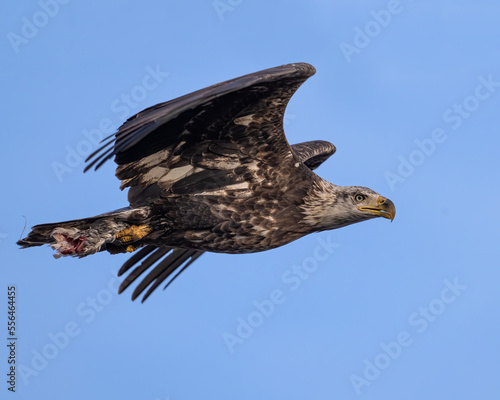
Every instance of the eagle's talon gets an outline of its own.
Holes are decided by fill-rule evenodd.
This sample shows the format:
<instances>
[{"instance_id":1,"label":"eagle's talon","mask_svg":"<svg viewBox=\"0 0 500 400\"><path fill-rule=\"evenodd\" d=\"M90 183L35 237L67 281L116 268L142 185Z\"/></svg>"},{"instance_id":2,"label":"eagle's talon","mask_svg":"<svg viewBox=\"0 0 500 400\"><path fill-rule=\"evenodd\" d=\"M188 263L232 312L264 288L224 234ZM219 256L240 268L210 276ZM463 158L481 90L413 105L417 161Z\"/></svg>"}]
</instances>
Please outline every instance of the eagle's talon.
<instances>
[{"instance_id":1,"label":"eagle's talon","mask_svg":"<svg viewBox=\"0 0 500 400\"><path fill-rule=\"evenodd\" d=\"M133 225L128 228L121 231L116 234L116 239L124 243L139 240L148 235L153 229L147 225ZM129 248L128 246L126 250L130 252L134 250L129 250L130 245Z\"/></svg>"}]
</instances>

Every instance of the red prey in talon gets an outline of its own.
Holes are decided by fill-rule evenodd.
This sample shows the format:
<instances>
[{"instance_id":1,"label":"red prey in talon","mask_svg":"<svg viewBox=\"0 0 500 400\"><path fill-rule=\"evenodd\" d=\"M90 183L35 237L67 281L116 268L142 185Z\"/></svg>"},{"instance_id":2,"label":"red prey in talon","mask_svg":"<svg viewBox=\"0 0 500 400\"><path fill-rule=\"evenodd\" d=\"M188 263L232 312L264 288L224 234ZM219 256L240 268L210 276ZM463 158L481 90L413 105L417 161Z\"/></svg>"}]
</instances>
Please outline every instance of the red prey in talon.
<instances>
[{"instance_id":1,"label":"red prey in talon","mask_svg":"<svg viewBox=\"0 0 500 400\"><path fill-rule=\"evenodd\" d=\"M71 255L80 252L84 249L84 243L87 238L85 236L81 236L77 238L72 238L64 234L56 234L54 236L61 246L58 250L62 255Z\"/></svg>"}]
</instances>

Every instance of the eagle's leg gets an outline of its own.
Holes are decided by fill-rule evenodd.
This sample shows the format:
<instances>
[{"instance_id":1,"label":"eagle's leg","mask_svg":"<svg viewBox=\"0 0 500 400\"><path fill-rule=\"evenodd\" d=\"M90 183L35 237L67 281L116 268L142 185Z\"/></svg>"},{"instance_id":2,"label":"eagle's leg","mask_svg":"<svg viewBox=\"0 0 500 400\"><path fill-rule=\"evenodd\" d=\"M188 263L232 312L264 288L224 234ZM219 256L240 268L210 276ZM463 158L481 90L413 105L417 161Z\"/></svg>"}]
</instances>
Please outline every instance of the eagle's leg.
<instances>
[{"instance_id":1,"label":"eagle's leg","mask_svg":"<svg viewBox=\"0 0 500 400\"><path fill-rule=\"evenodd\" d=\"M142 225L130 225L126 228L118 231L114 236L113 240L104 244L101 248L101 250L105 250L112 254L116 254L128 252L133 252L145 244L139 241L153 231L153 228L146 224Z\"/></svg>"},{"instance_id":2,"label":"eagle's leg","mask_svg":"<svg viewBox=\"0 0 500 400\"><path fill-rule=\"evenodd\" d=\"M116 234L116 239L124 243L139 240L148 235L153 230L150 226L146 225L133 225L121 231ZM130 250L126 251L134 251L132 249ZM128 246L131 247L133 246Z\"/></svg>"}]
</instances>

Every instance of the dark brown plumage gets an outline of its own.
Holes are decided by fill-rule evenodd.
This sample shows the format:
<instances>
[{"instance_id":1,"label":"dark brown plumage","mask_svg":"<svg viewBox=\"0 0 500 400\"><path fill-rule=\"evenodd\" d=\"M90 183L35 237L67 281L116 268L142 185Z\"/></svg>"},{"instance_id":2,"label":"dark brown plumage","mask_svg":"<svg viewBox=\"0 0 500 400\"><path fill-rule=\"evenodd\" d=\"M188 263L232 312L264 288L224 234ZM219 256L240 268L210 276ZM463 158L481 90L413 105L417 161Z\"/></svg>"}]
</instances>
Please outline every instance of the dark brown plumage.
<instances>
[{"instance_id":1,"label":"dark brown plumage","mask_svg":"<svg viewBox=\"0 0 500 400\"><path fill-rule=\"evenodd\" d=\"M121 275L143 260L123 282L120 292L148 269L153 268L132 294L134 299L149 286L143 300L176 270L180 270L170 281L205 251L228 253L247 253L267 250L281 246L312 232L333 229L379 216L393 219L395 212L393 203L369 189L360 187L340 187L323 180L312 171L336 151L330 142L318 141L289 145L283 132L283 117L287 103L299 86L316 71L311 65L300 63L273 68L224 82L149 108L128 119L103 147L90 156L87 168L98 168L113 155L117 165L116 176L122 181L121 188L130 187L128 198L130 207L87 219L35 226L28 237L18 242L23 248L48 243L61 255L84 256L105 250L112 253L139 250L120 270Z\"/></svg>"}]
</instances>

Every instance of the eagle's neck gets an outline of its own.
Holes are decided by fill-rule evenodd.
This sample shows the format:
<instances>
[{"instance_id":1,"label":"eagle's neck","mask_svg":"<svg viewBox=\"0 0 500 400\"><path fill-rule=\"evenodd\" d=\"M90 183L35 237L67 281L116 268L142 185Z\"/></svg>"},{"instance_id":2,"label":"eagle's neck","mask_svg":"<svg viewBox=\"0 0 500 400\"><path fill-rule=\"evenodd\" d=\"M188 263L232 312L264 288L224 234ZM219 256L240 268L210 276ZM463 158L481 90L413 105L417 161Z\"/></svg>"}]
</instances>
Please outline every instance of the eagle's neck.
<instances>
[{"instance_id":1,"label":"eagle's neck","mask_svg":"<svg viewBox=\"0 0 500 400\"><path fill-rule=\"evenodd\" d=\"M320 178L314 182L310 189L301 206L303 217L302 223L308 226L312 232L316 231L329 230L339 228L357 222L357 220L353 220L348 202L341 186L337 186L327 181Z\"/></svg>"}]
</instances>

